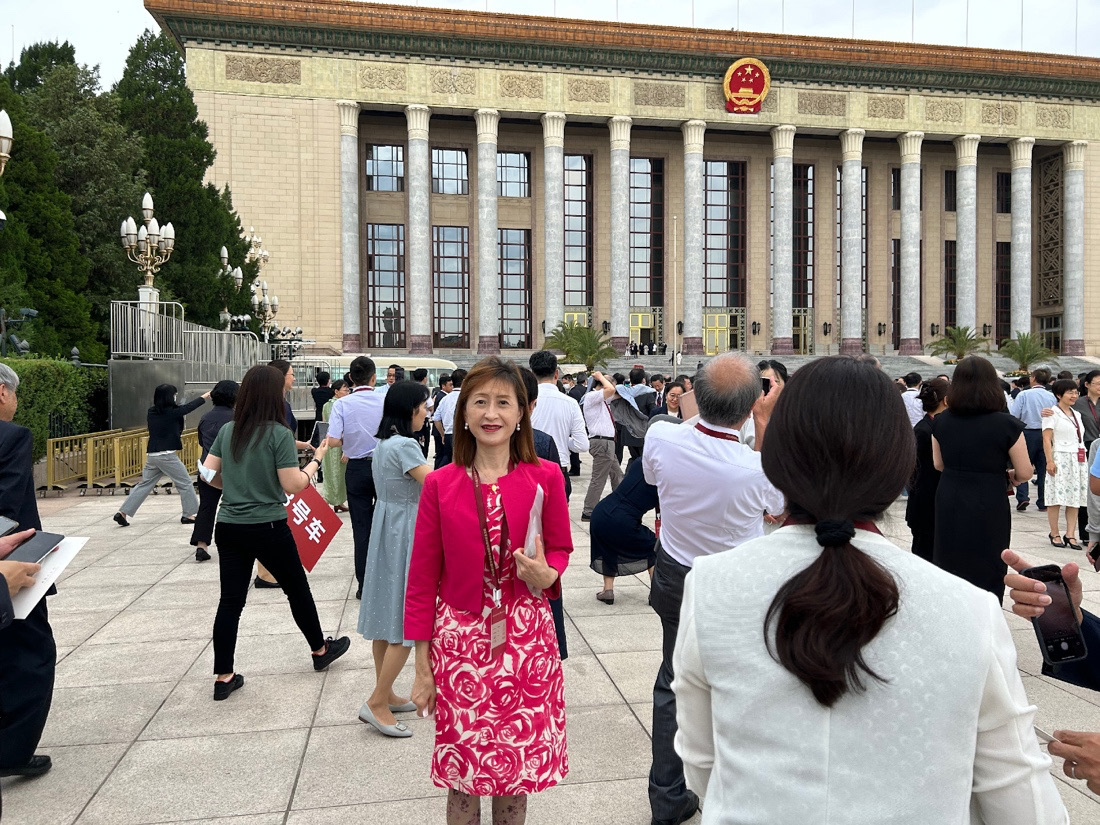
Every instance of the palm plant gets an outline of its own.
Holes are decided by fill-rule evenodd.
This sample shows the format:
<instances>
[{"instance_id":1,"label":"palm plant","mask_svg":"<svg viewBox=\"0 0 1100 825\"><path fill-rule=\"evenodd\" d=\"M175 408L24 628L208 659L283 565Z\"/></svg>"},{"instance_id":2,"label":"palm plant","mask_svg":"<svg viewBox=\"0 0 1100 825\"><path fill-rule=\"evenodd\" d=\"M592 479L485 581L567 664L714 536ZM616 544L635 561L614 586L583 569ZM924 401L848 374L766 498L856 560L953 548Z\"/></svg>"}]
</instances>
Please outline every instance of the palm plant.
<instances>
[{"instance_id":1,"label":"palm plant","mask_svg":"<svg viewBox=\"0 0 1100 825\"><path fill-rule=\"evenodd\" d=\"M1057 361L1054 353L1042 344L1041 340L1033 334L1020 332L1015 339L1007 339L1001 342L999 350L1000 354L1016 362L1021 371L1028 371L1032 365L1041 362L1049 362L1053 363Z\"/></svg>"},{"instance_id":2,"label":"palm plant","mask_svg":"<svg viewBox=\"0 0 1100 825\"><path fill-rule=\"evenodd\" d=\"M968 325L960 327L947 327L942 337L932 343L930 350L931 354L937 357L951 356L954 360L959 360L979 350L982 344L986 343L987 339L979 337Z\"/></svg>"},{"instance_id":3,"label":"palm plant","mask_svg":"<svg viewBox=\"0 0 1100 825\"><path fill-rule=\"evenodd\" d=\"M547 336L544 343L545 348L560 351L567 362L584 363L589 373L598 366L606 366L608 360L618 356L618 352L610 345L610 341L602 332L594 330L588 326L579 324L574 321L567 323L563 321L556 326Z\"/></svg>"}]
</instances>

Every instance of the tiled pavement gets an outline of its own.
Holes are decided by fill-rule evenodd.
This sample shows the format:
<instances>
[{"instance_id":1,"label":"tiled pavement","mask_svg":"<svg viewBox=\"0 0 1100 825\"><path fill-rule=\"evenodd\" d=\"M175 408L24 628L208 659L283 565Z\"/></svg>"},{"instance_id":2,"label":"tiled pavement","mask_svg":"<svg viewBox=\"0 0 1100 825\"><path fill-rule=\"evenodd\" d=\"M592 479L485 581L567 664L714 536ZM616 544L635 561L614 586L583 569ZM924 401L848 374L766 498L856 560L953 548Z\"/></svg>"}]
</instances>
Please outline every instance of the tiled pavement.
<instances>
[{"instance_id":1,"label":"tiled pavement","mask_svg":"<svg viewBox=\"0 0 1100 825\"><path fill-rule=\"evenodd\" d=\"M54 758L54 770L38 780L3 779L5 823L16 825L142 825L146 823L199 822L229 825L416 824L443 821L443 798L428 777L433 722L407 718L416 735L406 740L385 739L355 718L374 681L369 645L354 634L359 603L354 599L351 534L347 524L310 578L325 632L353 635L352 651L325 673L315 673L280 591L252 591L242 620L237 665L249 681L229 702L212 703L210 630L217 600L217 562L195 563L175 495L151 497L127 530L110 521L119 498L69 495L40 501L46 529L91 537L49 603L60 655L53 708L41 748ZM588 569L589 538L579 510L589 472L587 461L571 506L576 555L563 581L571 658L565 663L571 772L563 784L531 799L529 823L646 824L651 687L659 663L660 623L647 605L647 577L619 580L614 607L594 600L602 581ZM1039 725L1100 731L1100 695L1039 676L1040 657L1029 624L1009 614L1028 694L1039 707ZM1068 561L1072 555L1046 545L1046 516L1033 511L1014 515L1014 545L1039 561ZM1059 763L1053 769L1074 822L1100 821L1100 799L1062 776ZM900 503L890 513L883 530L902 547L909 545ZM1087 604L1100 611L1100 576L1088 571ZM397 685L400 691L411 685L411 664Z\"/></svg>"}]
</instances>

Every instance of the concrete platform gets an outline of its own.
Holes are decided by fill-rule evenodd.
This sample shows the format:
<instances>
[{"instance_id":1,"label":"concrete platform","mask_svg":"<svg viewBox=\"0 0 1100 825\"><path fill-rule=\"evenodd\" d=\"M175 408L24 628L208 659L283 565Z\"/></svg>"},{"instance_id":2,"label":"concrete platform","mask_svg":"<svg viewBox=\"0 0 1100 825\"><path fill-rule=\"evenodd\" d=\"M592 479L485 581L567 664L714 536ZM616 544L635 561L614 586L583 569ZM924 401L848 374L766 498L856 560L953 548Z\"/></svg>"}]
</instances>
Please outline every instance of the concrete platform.
<instances>
[{"instance_id":1,"label":"concrete platform","mask_svg":"<svg viewBox=\"0 0 1100 825\"><path fill-rule=\"evenodd\" d=\"M326 673L315 673L280 591L250 591L238 647L238 667L248 684L227 702L212 703L210 630L218 596L218 561L196 564L176 496L151 496L126 530L110 521L122 497L69 496L39 500L46 529L92 538L66 574L50 607L60 653L54 704L41 749L55 759L54 771L39 779L3 779L4 822L16 825L148 825L155 823L216 823L220 825L414 825L444 821L442 793L428 777L433 722L409 718L414 737L388 741L358 721L357 710L374 685L370 646L354 633L359 603L354 599L351 533L348 523L310 578L326 634L347 633L354 638L350 652ZM563 583L571 655L565 666L571 772L563 784L530 800L531 825L644 825L649 822L646 779L650 762L651 689L660 659L660 624L647 605L648 577L619 580L614 607L595 601L602 580L589 569L588 525L579 520L589 469L586 461L571 508L576 555ZM1019 666L1043 727L1100 730L1100 694L1068 686L1039 675L1040 658L1029 623L1008 614L1020 655ZM1075 555L1049 547L1045 515L1033 509L1014 516L1014 546L1041 562L1071 560ZM1074 822L1100 822L1100 799L1062 775L1060 760L1052 770ZM883 529L899 546L909 547L901 502L891 510ZM1086 573L1087 605L1100 612L1100 574ZM411 686L411 666L396 686L404 692Z\"/></svg>"}]
</instances>

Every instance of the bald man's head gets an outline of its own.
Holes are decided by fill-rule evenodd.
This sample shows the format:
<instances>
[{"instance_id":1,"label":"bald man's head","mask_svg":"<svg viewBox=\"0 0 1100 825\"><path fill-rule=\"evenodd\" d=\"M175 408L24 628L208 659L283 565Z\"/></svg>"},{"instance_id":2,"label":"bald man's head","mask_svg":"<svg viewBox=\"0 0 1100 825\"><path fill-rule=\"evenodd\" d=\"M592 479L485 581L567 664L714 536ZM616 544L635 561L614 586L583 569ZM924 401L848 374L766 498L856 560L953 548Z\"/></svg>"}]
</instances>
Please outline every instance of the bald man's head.
<instances>
[{"instance_id":1,"label":"bald man's head","mask_svg":"<svg viewBox=\"0 0 1100 825\"><path fill-rule=\"evenodd\" d=\"M757 366L745 354L733 352L720 355L710 360L696 374L693 388L701 417L710 423L729 428L739 428L751 413L753 406L762 394L762 384Z\"/></svg>"}]
</instances>

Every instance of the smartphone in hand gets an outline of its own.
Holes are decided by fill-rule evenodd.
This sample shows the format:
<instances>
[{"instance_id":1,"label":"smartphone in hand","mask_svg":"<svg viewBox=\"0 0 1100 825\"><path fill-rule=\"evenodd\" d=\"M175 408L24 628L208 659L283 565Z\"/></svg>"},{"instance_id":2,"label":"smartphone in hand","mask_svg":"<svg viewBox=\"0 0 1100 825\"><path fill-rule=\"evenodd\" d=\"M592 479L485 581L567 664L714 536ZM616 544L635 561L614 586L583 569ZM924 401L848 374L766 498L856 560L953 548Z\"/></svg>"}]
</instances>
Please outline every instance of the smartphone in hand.
<instances>
[{"instance_id":1,"label":"smartphone in hand","mask_svg":"<svg viewBox=\"0 0 1100 825\"><path fill-rule=\"evenodd\" d=\"M1098 542L1087 554L1096 572L1100 572L1100 542Z\"/></svg>"},{"instance_id":2,"label":"smartphone in hand","mask_svg":"<svg viewBox=\"0 0 1100 825\"><path fill-rule=\"evenodd\" d=\"M1067 586L1058 565L1051 564L1021 570L1021 575L1046 583L1047 594L1052 600L1041 616L1032 619L1044 661L1050 666L1083 659L1087 656L1087 650Z\"/></svg>"}]
</instances>

